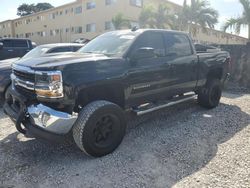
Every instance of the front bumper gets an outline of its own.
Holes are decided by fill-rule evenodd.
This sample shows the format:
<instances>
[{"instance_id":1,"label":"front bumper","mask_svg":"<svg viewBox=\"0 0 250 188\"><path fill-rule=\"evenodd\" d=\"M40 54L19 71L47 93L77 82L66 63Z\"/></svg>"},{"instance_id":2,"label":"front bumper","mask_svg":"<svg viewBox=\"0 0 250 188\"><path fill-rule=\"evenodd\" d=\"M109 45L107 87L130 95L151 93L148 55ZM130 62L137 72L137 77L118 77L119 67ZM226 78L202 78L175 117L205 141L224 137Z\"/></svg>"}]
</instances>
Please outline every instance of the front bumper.
<instances>
[{"instance_id":1,"label":"front bumper","mask_svg":"<svg viewBox=\"0 0 250 188\"><path fill-rule=\"evenodd\" d=\"M4 105L4 111L12 120L15 124L17 130L22 133L26 135L27 131L36 137L43 138L49 140L60 140L67 136L70 132L77 118L77 115L72 115L62 112L53 109L44 105L40 104L34 99L27 98L19 93L14 89L12 88L8 97Z\"/></svg>"}]
</instances>

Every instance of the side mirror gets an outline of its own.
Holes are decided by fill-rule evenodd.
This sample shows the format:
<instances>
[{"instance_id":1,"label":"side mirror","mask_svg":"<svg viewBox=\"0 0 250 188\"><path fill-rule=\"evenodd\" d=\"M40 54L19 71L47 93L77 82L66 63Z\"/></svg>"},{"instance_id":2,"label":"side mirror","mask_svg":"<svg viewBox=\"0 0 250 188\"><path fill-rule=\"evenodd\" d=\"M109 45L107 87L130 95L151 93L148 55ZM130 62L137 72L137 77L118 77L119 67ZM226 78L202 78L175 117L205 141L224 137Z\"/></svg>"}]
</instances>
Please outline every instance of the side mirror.
<instances>
[{"instance_id":1,"label":"side mirror","mask_svg":"<svg viewBox=\"0 0 250 188\"><path fill-rule=\"evenodd\" d=\"M144 47L145 48L141 48L137 50L133 53L132 53L131 57L131 61L134 62L139 61L137 60L145 59L154 58L155 56L154 48Z\"/></svg>"},{"instance_id":2,"label":"side mirror","mask_svg":"<svg viewBox=\"0 0 250 188\"><path fill-rule=\"evenodd\" d=\"M3 47L3 43L1 41L0 43L0 49L4 48Z\"/></svg>"}]
</instances>

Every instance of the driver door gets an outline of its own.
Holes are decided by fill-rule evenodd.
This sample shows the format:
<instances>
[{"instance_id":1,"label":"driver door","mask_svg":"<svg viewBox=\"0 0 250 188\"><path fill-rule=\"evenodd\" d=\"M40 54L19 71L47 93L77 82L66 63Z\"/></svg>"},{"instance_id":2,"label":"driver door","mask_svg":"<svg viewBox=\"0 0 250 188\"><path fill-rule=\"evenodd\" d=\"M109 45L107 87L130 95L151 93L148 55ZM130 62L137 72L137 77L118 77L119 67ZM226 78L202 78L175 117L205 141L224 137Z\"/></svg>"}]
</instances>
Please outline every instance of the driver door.
<instances>
[{"instance_id":1,"label":"driver door","mask_svg":"<svg viewBox=\"0 0 250 188\"><path fill-rule=\"evenodd\" d=\"M139 49L144 48L154 48L155 57L151 58L145 58L137 60L134 64L130 62L130 67L128 71L127 80L126 85L127 83L127 87L125 90L125 94L127 98L127 102L129 106L134 106L142 104L147 102L151 102L158 99L162 97L166 97L168 95L164 91L167 83L169 83L170 67L167 63L165 54L166 52L164 41L164 34L160 31L147 31L137 38L132 47L129 53L131 55ZM164 93L164 95L164 96L161 94Z\"/></svg>"}]
</instances>

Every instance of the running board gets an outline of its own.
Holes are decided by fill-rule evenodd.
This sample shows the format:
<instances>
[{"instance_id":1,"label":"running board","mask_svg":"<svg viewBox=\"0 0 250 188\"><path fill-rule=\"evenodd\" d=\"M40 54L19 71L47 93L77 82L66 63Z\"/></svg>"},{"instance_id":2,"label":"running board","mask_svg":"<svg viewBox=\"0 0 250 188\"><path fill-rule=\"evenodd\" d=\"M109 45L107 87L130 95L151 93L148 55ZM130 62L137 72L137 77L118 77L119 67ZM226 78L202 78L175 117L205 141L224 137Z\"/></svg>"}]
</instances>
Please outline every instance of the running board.
<instances>
[{"instance_id":1,"label":"running board","mask_svg":"<svg viewBox=\"0 0 250 188\"><path fill-rule=\"evenodd\" d=\"M181 99L172 101L168 101L168 103L157 105L152 106L151 108L143 109L134 109L133 112L135 112L138 116L142 115L155 111L168 107L181 103L191 100L196 99L197 97L197 95L193 94L194 95L189 95L181 97Z\"/></svg>"}]
</instances>

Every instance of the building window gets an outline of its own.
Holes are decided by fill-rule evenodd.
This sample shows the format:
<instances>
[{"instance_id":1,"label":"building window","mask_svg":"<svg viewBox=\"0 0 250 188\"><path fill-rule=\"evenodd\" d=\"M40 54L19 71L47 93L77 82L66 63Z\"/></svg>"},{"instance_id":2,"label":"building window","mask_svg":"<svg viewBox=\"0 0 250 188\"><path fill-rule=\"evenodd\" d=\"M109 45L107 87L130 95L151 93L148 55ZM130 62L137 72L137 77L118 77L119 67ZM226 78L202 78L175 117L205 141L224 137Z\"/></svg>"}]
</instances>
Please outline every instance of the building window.
<instances>
[{"instance_id":1,"label":"building window","mask_svg":"<svg viewBox=\"0 0 250 188\"><path fill-rule=\"evenodd\" d=\"M114 28L113 23L110 21L106 21L105 24L105 30L113 30Z\"/></svg>"},{"instance_id":2,"label":"building window","mask_svg":"<svg viewBox=\"0 0 250 188\"><path fill-rule=\"evenodd\" d=\"M80 7L76 7L75 10L75 14L81 14L82 12L82 6L78 6Z\"/></svg>"},{"instance_id":3,"label":"building window","mask_svg":"<svg viewBox=\"0 0 250 188\"><path fill-rule=\"evenodd\" d=\"M96 30L96 24L92 23L93 24L87 24L86 27L86 32L95 32Z\"/></svg>"},{"instance_id":4,"label":"building window","mask_svg":"<svg viewBox=\"0 0 250 188\"><path fill-rule=\"evenodd\" d=\"M82 27L80 25L79 27L75 27L75 33L77 34L82 33Z\"/></svg>"},{"instance_id":5,"label":"building window","mask_svg":"<svg viewBox=\"0 0 250 188\"><path fill-rule=\"evenodd\" d=\"M66 33L70 32L70 28L66 28L65 31Z\"/></svg>"},{"instance_id":6,"label":"building window","mask_svg":"<svg viewBox=\"0 0 250 188\"><path fill-rule=\"evenodd\" d=\"M46 32L44 31L40 31L42 32L37 32L37 35L43 37L47 36L46 35Z\"/></svg>"},{"instance_id":7,"label":"building window","mask_svg":"<svg viewBox=\"0 0 250 188\"><path fill-rule=\"evenodd\" d=\"M141 7L143 6L143 0L130 0L130 4L134 6Z\"/></svg>"},{"instance_id":8,"label":"building window","mask_svg":"<svg viewBox=\"0 0 250 188\"><path fill-rule=\"evenodd\" d=\"M56 28L55 33L57 36L60 32L60 30L58 29L57 30Z\"/></svg>"},{"instance_id":9,"label":"building window","mask_svg":"<svg viewBox=\"0 0 250 188\"><path fill-rule=\"evenodd\" d=\"M107 5L111 5L115 4L117 0L105 0L105 4Z\"/></svg>"},{"instance_id":10,"label":"building window","mask_svg":"<svg viewBox=\"0 0 250 188\"><path fill-rule=\"evenodd\" d=\"M28 19L24 21L26 22L24 23L28 24L32 21L29 19Z\"/></svg>"},{"instance_id":11,"label":"building window","mask_svg":"<svg viewBox=\"0 0 250 188\"><path fill-rule=\"evenodd\" d=\"M87 2L87 9L92 9L96 7L96 3L94 2Z\"/></svg>"},{"instance_id":12,"label":"building window","mask_svg":"<svg viewBox=\"0 0 250 188\"><path fill-rule=\"evenodd\" d=\"M25 36L27 38L28 38L33 34L29 33L26 33Z\"/></svg>"},{"instance_id":13,"label":"building window","mask_svg":"<svg viewBox=\"0 0 250 188\"><path fill-rule=\"evenodd\" d=\"M55 13L52 13L50 16L51 19L55 19L56 15Z\"/></svg>"},{"instance_id":14,"label":"building window","mask_svg":"<svg viewBox=\"0 0 250 188\"><path fill-rule=\"evenodd\" d=\"M63 15L63 11L60 11L60 15Z\"/></svg>"},{"instance_id":15,"label":"building window","mask_svg":"<svg viewBox=\"0 0 250 188\"><path fill-rule=\"evenodd\" d=\"M54 30L50 30L50 36L55 36L56 35L56 31Z\"/></svg>"}]
</instances>

